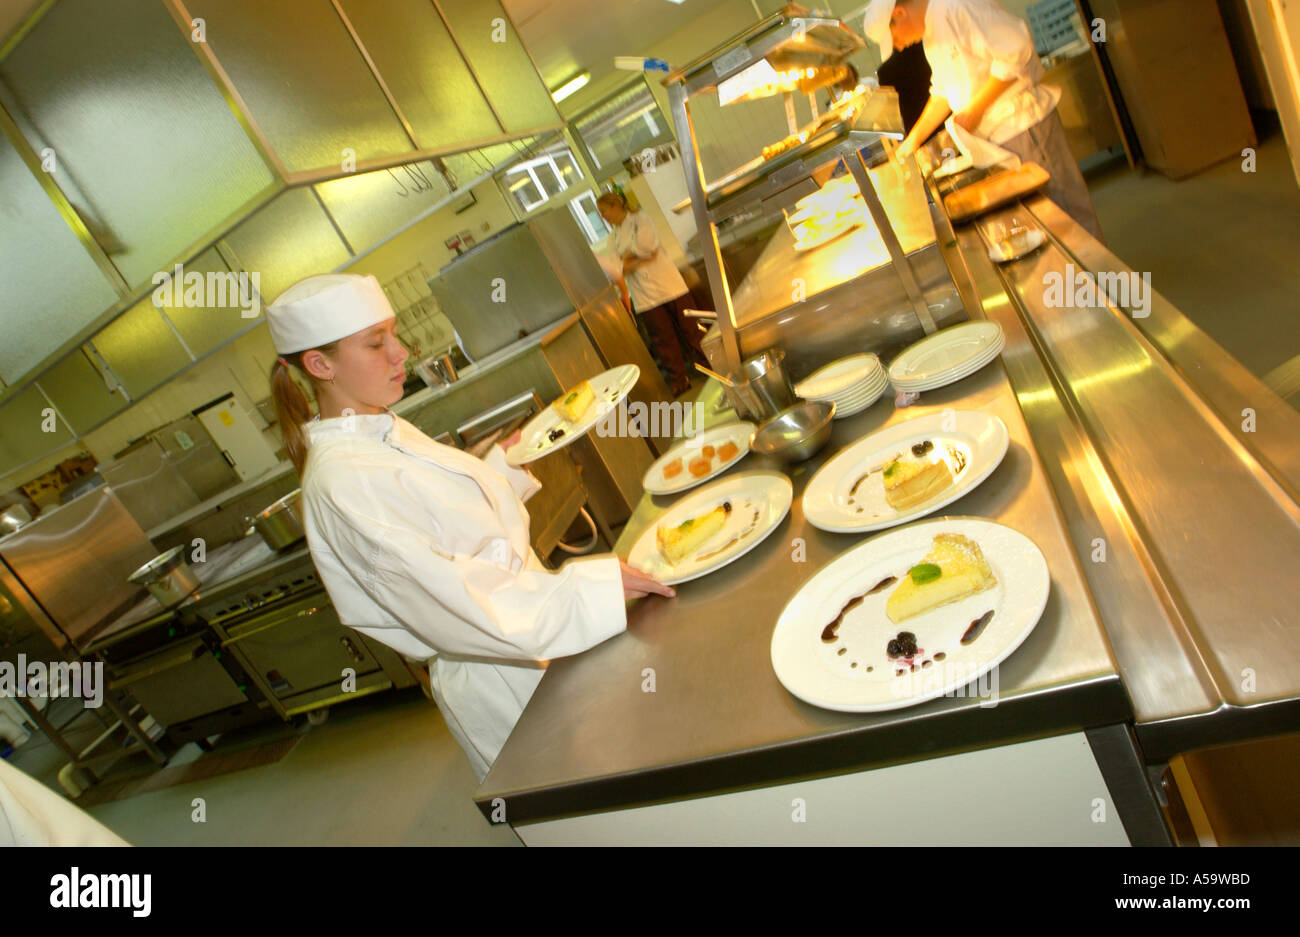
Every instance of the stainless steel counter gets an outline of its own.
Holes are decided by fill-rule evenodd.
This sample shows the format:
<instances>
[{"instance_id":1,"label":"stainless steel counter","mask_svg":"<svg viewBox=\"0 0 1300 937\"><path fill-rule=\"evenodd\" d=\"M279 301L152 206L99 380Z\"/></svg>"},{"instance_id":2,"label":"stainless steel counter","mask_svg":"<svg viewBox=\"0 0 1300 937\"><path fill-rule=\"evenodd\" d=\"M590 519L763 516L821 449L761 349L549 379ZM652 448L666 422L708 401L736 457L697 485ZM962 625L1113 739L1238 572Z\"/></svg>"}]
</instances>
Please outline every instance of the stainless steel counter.
<instances>
[{"instance_id":1,"label":"stainless steel counter","mask_svg":"<svg viewBox=\"0 0 1300 937\"><path fill-rule=\"evenodd\" d=\"M1134 273L1044 197L1030 200L1028 214L1052 234L1047 247L1021 260L994 270L975 227L960 232L963 253L988 302L984 312L1036 354L1017 356L1010 346L1003 356L1037 447L1042 452L1101 611L1135 710L1137 736L1148 760L1158 761L1191 748L1300 728L1300 506L1300 416L1155 292L1144 302L1051 305L1045 288L1052 276Z\"/></svg>"},{"instance_id":2,"label":"stainless steel counter","mask_svg":"<svg viewBox=\"0 0 1300 937\"><path fill-rule=\"evenodd\" d=\"M791 473L796 497L789 516L763 543L727 568L679 587L676 599L643 599L629 610L629 631L578 656L554 661L475 798L487 815L502 797L511 823L619 807L821 774L864 769L1128 721L1130 708L1067 531L1002 365L996 362L955 385L927 394L920 405L897 411L888 397L857 416L838 421L828 447ZM1047 609L1032 635L1000 668L998 705L983 709L976 698L945 698L894 712L860 715L831 712L802 703L778 684L769 660L773 625L787 601L825 563L862 540L862 536L823 533L804 521L799 499L814 471L844 445L888 425L951 407L995 413L1007 424L1012 443L1004 462L980 487L949 507L947 514L990 518L1026 533L1042 548L1053 577ZM621 553L673 502L645 497L617 544ZM736 470L780 467L750 454ZM796 537L805 543L805 561L791 560ZM648 669L654 671L655 693L642 692ZM718 388L710 382L704 397L715 400Z\"/></svg>"}]
</instances>

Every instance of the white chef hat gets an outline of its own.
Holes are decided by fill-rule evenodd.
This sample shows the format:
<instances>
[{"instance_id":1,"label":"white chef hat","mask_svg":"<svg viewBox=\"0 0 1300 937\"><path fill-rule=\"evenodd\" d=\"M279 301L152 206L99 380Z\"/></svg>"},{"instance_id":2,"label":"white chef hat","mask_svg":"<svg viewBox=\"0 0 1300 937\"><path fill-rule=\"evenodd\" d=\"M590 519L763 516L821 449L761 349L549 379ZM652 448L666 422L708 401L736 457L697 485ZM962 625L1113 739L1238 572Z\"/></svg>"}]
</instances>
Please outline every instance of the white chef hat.
<instances>
[{"instance_id":1,"label":"white chef hat","mask_svg":"<svg viewBox=\"0 0 1300 937\"><path fill-rule=\"evenodd\" d=\"M888 59L893 51L893 42L890 24L896 0L872 0L866 11L863 26L864 35L879 47L882 63Z\"/></svg>"},{"instance_id":2,"label":"white chef hat","mask_svg":"<svg viewBox=\"0 0 1300 937\"><path fill-rule=\"evenodd\" d=\"M266 309L266 318L277 354L284 355L322 346L394 317L394 313L379 282L373 275L341 274L324 274L301 279L282 293Z\"/></svg>"}]
</instances>

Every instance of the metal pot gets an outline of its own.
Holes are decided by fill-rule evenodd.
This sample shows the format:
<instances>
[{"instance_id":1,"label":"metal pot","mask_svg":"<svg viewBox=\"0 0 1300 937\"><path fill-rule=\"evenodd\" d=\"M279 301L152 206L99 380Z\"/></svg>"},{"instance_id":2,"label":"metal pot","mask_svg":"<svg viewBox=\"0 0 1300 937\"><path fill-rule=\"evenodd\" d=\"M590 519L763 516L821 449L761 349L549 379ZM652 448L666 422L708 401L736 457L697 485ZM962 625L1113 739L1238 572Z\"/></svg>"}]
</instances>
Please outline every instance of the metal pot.
<instances>
[{"instance_id":1,"label":"metal pot","mask_svg":"<svg viewBox=\"0 0 1300 937\"><path fill-rule=\"evenodd\" d=\"M128 581L143 586L165 607L176 605L198 589L201 581L184 557L184 545L180 545L161 554L139 568L128 577Z\"/></svg>"},{"instance_id":2,"label":"metal pot","mask_svg":"<svg viewBox=\"0 0 1300 937\"><path fill-rule=\"evenodd\" d=\"M784 352L779 349L771 349L743 361L739 369L727 375L734 386L724 389L739 415L763 422L795 404L796 398L791 383L784 366Z\"/></svg>"},{"instance_id":3,"label":"metal pot","mask_svg":"<svg viewBox=\"0 0 1300 937\"><path fill-rule=\"evenodd\" d=\"M245 519L251 525L246 535L256 530L271 549L279 551L305 538L305 528L302 520L301 489L298 489L279 499L253 517Z\"/></svg>"}]
</instances>

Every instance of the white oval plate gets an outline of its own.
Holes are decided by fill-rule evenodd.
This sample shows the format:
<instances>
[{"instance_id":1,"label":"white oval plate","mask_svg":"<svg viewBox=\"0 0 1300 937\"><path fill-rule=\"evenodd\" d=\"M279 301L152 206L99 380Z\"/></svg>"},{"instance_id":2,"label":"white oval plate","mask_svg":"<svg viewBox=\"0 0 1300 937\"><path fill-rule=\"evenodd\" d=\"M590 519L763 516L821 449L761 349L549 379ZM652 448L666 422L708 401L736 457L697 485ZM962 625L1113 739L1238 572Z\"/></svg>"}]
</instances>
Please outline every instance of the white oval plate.
<instances>
[{"instance_id":1,"label":"white oval plate","mask_svg":"<svg viewBox=\"0 0 1300 937\"><path fill-rule=\"evenodd\" d=\"M678 443L649 467L643 477L643 487L646 492L653 495L673 494L690 489L711 479L740 462L749 452L749 444L756 425L746 421L733 421L712 427ZM691 459L695 458L706 444L719 448L728 441L733 442L739 450L738 454L729 461L724 461L715 454L712 467L708 474L697 478L689 473L687 466ZM683 466L682 472L673 479L666 478L663 471L665 466L676 458L681 458Z\"/></svg>"},{"instance_id":2,"label":"white oval plate","mask_svg":"<svg viewBox=\"0 0 1300 937\"><path fill-rule=\"evenodd\" d=\"M888 380L880 385L879 389L860 402L853 403L841 408L837 403L834 419L841 419L859 414L874 404L885 395L889 387Z\"/></svg>"},{"instance_id":3,"label":"white oval plate","mask_svg":"<svg viewBox=\"0 0 1300 937\"><path fill-rule=\"evenodd\" d=\"M627 559L629 564L646 572L663 584L673 585L701 577L734 561L754 548L778 526L790 509L793 491L791 481L780 473L769 471L751 471L720 479L680 500L643 533L633 546ZM733 509L724 527L696 550L695 555L673 567L658 551L656 531L659 526L674 526L689 518L705 514L729 500Z\"/></svg>"},{"instance_id":4,"label":"white oval plate","mask_svg":"<svg viewBox=\"0 0 1300 937\"><path fill-rule=\"evenodd\" d=\"M806 519L819 529L839 533L859 533L892 527L929 514L957 500L984 481L1003 460L1009 445L1009 435L1004 423L995 415L963 410L952 411L952 430L944 430L945 413L933 413L888 427L852 443L825 463L807 484L801 503ZM958 471L958 456L949 451L946 457L955 477L953 485L931 500L901 513L887 503L880 473L886 464L927 438L940 453L950 448L966 461Z\"/></svg>"},{"instance_id":5,"label":"white oval plate","mask_svg":"<svg viewBox=\"0 0 1300 937\"><path fill-rule=\"evenodd\" d=\"M882 373L878 378L870 383L856 387L850 391L831 396L808 397L803 399L849 405L857 403L879 392L881 388L888 386L888 377Z\"/></svg>"},{"instance_id":6,"label":"white oval plate","mask_svg":"<svg viewBox=\"0 0 1300 937\"><path fill-rule=\"evenodd\" d=\"M895 384L896 389L917 392L931 390L950 385L975 373L994 361L1000 356L1005 347L1005 340L1000 337L992 346L976 358L958 368L945 372L940 376L924 381L903 381Z\"/></svg>"},{"instance_id":7,"label":"white oval plate","mask_svg":"<svg viewBox=\"0 0 1300 937\"><path fill-rule=\"evenodd\" d=\"M635 385L641 373L637 365L623 365L601 373L589 380L596 398L579 421L571 423L563 418L552 405L548 405L522 428L520 440L506 452L506 463L517 467L537 460L576 441L596 426L599 421L617 407ZM557 428L564 429L564 435L553 442L548 439L548 433Z\"/></svg>"},{"instance_id":8,"label":"white oval plate","mask_svg":"<svg viewBox=\"0 0 1300 937\"><path fill-rule=\"evenodd\" d=\"M911 345L897 356L888 368L889 379L897 385L922 383L943 377L976 359L998 340L1002 330L997 323L989 321L972 321L938 331Z\"/></svg>"},{"instance_id":9,"label":"white oval plate","mask_svg":"<svg viewBox=\"0 0 1300 937\"><path fill-rule=\"evenodd\" d=\"M1018 250L1010 246L1009 242L998 241L993 243L988 252L990 258L993 262L1001 264L1010 262L1026 256L1036 250L1044 244L1046 239L1045 234L1042 230L1036 228L1029 231L1027 237L1027 246L1022 249Z\"/></svg>"},{"instance_id":10,"label":"white oval plate","mask_svg":"<svg viewBox=\"0 0 1300 937\"><path fill-rule=\"evenodd\" d=\"M946 694L995 698L997 682L980 679L1012 654L1033 630L1045 609L1051 585L1050 573L1041 551L1028 537L1008 527L977 518L942 518L913 525L869 540L844 552L805 583L782 611L771 639L771 662L779 682L796 697L818 707L844 712L877 712L908 707ZM866 596L874 586L891 576L901 578L929 552L935 533L959 533L978 543L998 583L988 590L894 624L886 615L885 605L896 584ZM887 657L886 644L902 630L914 633L919 650L914 671ZM844 615L833 642L823 641L823 631L850 601L865 594L862 603ZM973 622L991 609L994 615L970 645L960 641Z\"/></svg>"},{"instance_id":11,"label":"white oval plate","mask_svg":"<svg viewBox=\"0 0 1300 937\"><path fill-rule=\"evenodd\" d=\"M806 399L833 397L851 389L854 385L866 383L884 369L877 355L864 353L850 356L831 363L821 368L797 384L794 389L797 395Z\"/></svg>"}]
</instances>

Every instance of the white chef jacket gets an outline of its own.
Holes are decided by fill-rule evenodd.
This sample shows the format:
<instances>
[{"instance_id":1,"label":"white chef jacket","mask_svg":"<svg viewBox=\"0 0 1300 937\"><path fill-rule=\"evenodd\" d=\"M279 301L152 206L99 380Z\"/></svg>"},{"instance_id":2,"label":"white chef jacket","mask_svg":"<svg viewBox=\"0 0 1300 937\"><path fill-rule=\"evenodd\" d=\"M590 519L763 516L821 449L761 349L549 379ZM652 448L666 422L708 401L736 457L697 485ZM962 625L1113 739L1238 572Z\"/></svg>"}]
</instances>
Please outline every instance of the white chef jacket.
<instances>
[{"instance_id":1,"label":"white chef jacket","mask_svg":"<svg viewBox=\"0 0 1300 937\"><path fill-rule=\"evenodd\" d=\"M658 252L652 262L626 275L627 286L637 312L644 312L687 294L689 290L685 281L663 248L652 221L646 213L629 211L624 220L613 232L613 250L620 259L629 252L641 258L648 258Z\"/></svg>"},{"instance_id":2,"label":"white chef jacket","mask_svg":"<svg viewBox=\"0 0 1300 937\"><path fill-rule=\"evenodd\" d=\"M1015 81L989 107L973 134L997 145L1022 133L1049 115L1060 99L1060 88L1039 86L1043 73L1027 23L1004 9L996 0L930 0L925 16L924 50L932 71L931 93L946 98L954 114L963 110L989 77Z\"/></svg>"},{"instance_id":3,"label":"white chef jacket","mask_svg":"<svg viewBox=\"0 0 1300 937\"><path fill-rule=\"evenodd\" d=\"M125 846L129 844L75 804L0 758L0 846Z\"/></svg>"},{"instance_id":4,"label":"white chef jacket","mask_svg":"<svg viewBox=\"0 0 1300 937\"><path fill-rule=\"evenodd\" d=\"M546 659L579 653L627 629L620 563L612 556L570 560L559 572L546 570L530 547L528 514L521 500L541 487L524 471L508 467L497 445L485 461L433 440L390 411L381 414L313 420L303 425L310 441L302 484L305 531L313 561L341 621L407 656L429 663L431 687L450 731L465 750L480 781L485 776L544 673Z\"/></svg>"}]
</instances>

